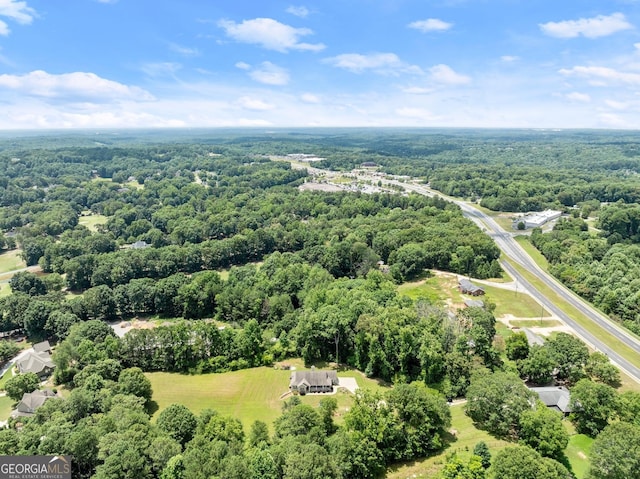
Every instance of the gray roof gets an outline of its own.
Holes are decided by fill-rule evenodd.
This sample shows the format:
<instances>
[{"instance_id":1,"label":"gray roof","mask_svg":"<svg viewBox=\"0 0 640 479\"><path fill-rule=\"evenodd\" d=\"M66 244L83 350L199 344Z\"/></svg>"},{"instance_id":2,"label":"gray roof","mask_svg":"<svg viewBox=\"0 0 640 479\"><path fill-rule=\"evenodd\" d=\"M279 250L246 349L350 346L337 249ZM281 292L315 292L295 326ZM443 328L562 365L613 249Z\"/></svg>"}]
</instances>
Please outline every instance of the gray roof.
<instances>
[{"instance_id":1,"label":"gray roof","mask_svg":"<svg viewBox=\"0 0 640 479\"><path fill-rule=\"evenodd\" d=\"M55 366L48 352L39 352L41 353L31 352L21 360L17 362L17 367L21 373L31 372L39 374L46 370L48 368L52 370Z\"/></svg>"},{"instance_id":2,"label":"gray roof","mask_svg":"<svg viewBox=\"0 0 640 479\"><path fill-rule=\"evenodd\" d=\"M297 387L303 384L310 387L319 386L331 386L339 384L336 371L324 370L316 371L318 370L308 370L306 371L293 371L290 377L290 387Z\"/></svg>"},{"instance_id":3,"label":"gray roof","mask_svg":"<svg viewBox=\"0 0 640 479\"><path fill-rule=\"evenodd\" d=\"M467 307L484 307L484 302L481 300L465 299L464 302Z\"/></svg>"},{"instance_id":4,"label":"gray roof","mask_svg":"<svg viewBox=\"0 0 640 479\"><path fill-rule=\"evenodd\" d=\"M463 278L459 280L459 285L463 292L470 292L470 293L478 291L484 291L484 289L483 288L472 283L468 279L464 278Z\"/></svg>"},{"instance_id":5,"label":"gray roof","mask_svg":"<svg viewBox=\"0 0 640 479\"><path fill-rule=\"evenodd\" d=\"M549 387L536 387L530 388L530 390L537 393L540 399L547 407L551 407L564 413L571 413L571 408L569 404L570 400L570 393L567 388L559 386L551 386Z\"/></svg>"},{"instance_id":6,"label":"gray roof","mask_svg":"<svg viewBox=\"0 0 640 479\"><path fill-rule=\"evenodd\" d=\"M525 334L526 335L529 346L537 345L542 346L545 342L543 338L538 335L537 335L527 328L522 328L522 330Z\"/></svg>"},{"instance_id":7,"label":"gray roof","mask_svg":"<svg viewBox=\"0 0 640 479\"><path fill-rule=\"evenodd\" d=\"M50 352L51 351L51 347L49 342L47 341L43 341L35 344L34 343L33 348L36 353L46 352Z\"/></svg>"},{"instance_id":8,"label":"gray roof","mask_svg":"<svg viewBox=\"0 0 640 479\"><path fill-rule=\"evenodd\" d=\"M43 405L46 400L47 400L58 395L50 390L46 389L44 390L37 390L30 393L24 393L22 398L17 407L12 413L12 417L25 416L30 416L34 414L37 408Z\"/></svg>"}]
</instances>

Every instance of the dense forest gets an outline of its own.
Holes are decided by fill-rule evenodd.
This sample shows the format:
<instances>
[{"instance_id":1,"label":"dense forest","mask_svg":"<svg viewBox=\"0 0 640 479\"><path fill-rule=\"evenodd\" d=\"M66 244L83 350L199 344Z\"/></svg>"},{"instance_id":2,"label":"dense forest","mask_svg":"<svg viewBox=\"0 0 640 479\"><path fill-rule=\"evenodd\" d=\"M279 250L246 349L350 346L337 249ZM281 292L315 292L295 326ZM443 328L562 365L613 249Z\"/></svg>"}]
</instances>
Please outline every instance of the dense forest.
<instances>
[{"instance_id":1,"label":"dense forest","mask_svg":"<svg viewBox=\"0 0 640 479\"><path fill-rule=\"evenodd\" d=\"M531 349L521 333L498 339L492 304L452 312L423 298L413 300L396 292L398 284L437 269L480 278L500 277L499 248L451 202L412 194L300 191L307 174L269 156L302 153L322 156L321 166L347 170L369 160L388 173L416 175L448 194L479 199L487 207L511 211L579 205L571 219L560 221L552 233L533 232L532 241L549 259L553 273L633 329L638 322L639 228L636 142L627 133L591 134L584 132L500 132L360 130L302 130L294 132L156 132L135 137L123 132L0 139L0 251L19 249L26 263L38 269L15 273L9 283L12 293L0 298L0 331L22 330L33 340L46 338L56 343L54 383L65 392L65 399L46 402L33 417L0 432L0 454L73 454L75 478L380 478L390 465L427 456L449 445L450 410L446 400L466 397L465 411L477 427L517 445L491 456L480 442L468 462L450 454L442 471L443 478L571 477L564 451L568 442L560 416L540 405L524 385L558 383L572 388L575 429L595 438L593 474L602 474L620 436L640 443L640 394L617 392L619 372L603 357L566 333ZM341 364L395 385L384 396L361 390L340 426L334 422L335 402L328 398L314 409L294 398L283 403L283 414L272 426L257 422L246 432L239 420L207 409L197 416L180 404L171 405L152 422L152 391L144 372L218 373L272 364L290 357ZM155 315L165 322L152 329L134 329L120 339L106 322ZM15 398L34 387L29 376L7 384ZM592 234L580 216L598 212L598 232ZM16 353L9 343L0 342L2 358ZM99 219L97 226L83 226L86 219ZM635 469L635 464L622 464L622 472ZM600 208L600 201L617 202Z\"/></svg>"}]
</instances>

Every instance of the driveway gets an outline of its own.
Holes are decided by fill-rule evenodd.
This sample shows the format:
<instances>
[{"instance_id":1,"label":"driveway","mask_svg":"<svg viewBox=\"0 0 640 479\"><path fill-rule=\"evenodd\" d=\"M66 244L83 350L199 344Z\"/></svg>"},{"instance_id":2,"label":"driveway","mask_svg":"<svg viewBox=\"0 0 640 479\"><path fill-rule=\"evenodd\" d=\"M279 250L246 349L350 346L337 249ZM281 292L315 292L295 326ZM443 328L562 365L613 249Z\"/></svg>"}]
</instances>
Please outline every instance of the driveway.
<instances>
[{"instance_id":1,"label":"driveway","mask_svg":"<svg viewBox=\"0 0 640 479\"><path fill-rule=\"evenodd\" d=\"M338 387L342 387L348 390L352 393L355 394L357 390L358 389L359 389L356 379L351 377L339 377L338 380L339 382Z\"/></svg>"}]
</instances>

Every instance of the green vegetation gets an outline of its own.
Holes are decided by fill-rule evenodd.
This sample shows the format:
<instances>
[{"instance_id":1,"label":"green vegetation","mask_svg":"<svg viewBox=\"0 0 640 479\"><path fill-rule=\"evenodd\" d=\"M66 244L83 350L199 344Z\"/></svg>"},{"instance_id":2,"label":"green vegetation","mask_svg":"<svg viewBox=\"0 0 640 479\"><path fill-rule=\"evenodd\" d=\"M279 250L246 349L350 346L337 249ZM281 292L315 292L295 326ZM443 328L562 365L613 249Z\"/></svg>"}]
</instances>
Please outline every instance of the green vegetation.
<instances>
[{"instance_id":1,"label":"green vegetation","mask_svg":"<svg viewBox=\"0 0 640 479\"><path fill-rule=\"evenodd\" d=\"M387 476L390 479L404 479L408 477L432 477L441 470L448 454L455 453L465 458L470 456L475 445L481 441L486 443L492 455L499 450L510 444L506 441L495 438L488 433L475 427L472 420L465 414L463 404L451 405L451 425L450 434L447 438L447 447L439 453L428 458L415 461L406 464L402 464L392 467Z\"/></svg>"},{"instance_id":2,"label":"green vegetation","mask_svg":"<svg viewBox=\"0 0 640 479\"><path fill-rule=\"evenodd\" d=\"M514 291L484 284L481 286L485 289L486 295L486 299L496 305L494 313L497 316L502 316L509 313L517 318L531 318L550 315L546 310L545 310L529 295L521 291Z\"/></svg>"},{"instance_id":3,"label":"green vegetation","mask_svg":"<svg viewBox=\"0 0 640 479\"><path fill-rule=\"evenodd\" d=\"M11 250L0 254L0 273L4 273L9 272L26 267L25 263L21 256L21 250Z\"/></svg>"},{"instance_id":4,"label":"green vegetation","mask_svg":"<svg viewBox=\"0 0 640 479\"><path fill-rule=\"evenodd\" d=\"M246 430L256 420L262 421L270 425L281 413L284 400L291 396L287 394L291 371L265 367L261 367L217 374L185 375L170 373L147 373L153 388L153 400L159 409L153 414L155 418L166 406L175 403L184 405L197 414L208 407L222 414L240 418ZM355 377L360 387L378 391L386 390L374 380L366 378L358 372L339 372L339 377ZM353 403L353 396L348 393L338 393L331 396L338 400L337 415L342 416ZM309 395L300 397L303 403L316 407L325 395ZM286 363L302 366L302 362L293 360Z\"/></svg>"},{"instance_id":5,"label":"green vegetation","mask_svg":"<svg viewBox=\"0 0 640 479\"><path fill-rule=\"evenodd\" d=\"M589 468L589 459L591 447L594 439L584 434L574 434L569 437L569 442L565 452L565 454L571 466L572 471L577 479L581 479L585 478Z\"/></svg>"},{"instance_id":6,"label":"green vegetation","mask_svg":"<svg viewBox=\"0 0 640 479\"><path fill-rule=\"evenodd\" d=\"M554 328L555 327L562 326L562 322L557 320L547 319L530 319L532 320L522 319L523 320L517 319L519 320L510 320L509 322L511 326L520 328L529 327Z\"/></svg>"},{"instance_id":7,"label":"green vegetation","mask_svg":"<svg viewBox=\"0 0 640 479\"><path fill-rule=\"evenodd\" d=\"M4 421L8 419L11 413L15 406L16 402L7 396L2 396L0 399L0 421Z\"/></svg>"},{"instance_id":8,"label":"green vegetation","mask_svg":"<svg viewBox=\"0 0 640 479\"><path fill-rule=\"evenodd\" d=\"M514 238L539 267L545 271L548 271L549 265L547 260L540 252L536 247L531 244L530 236L519 235Z\"/></svg>"},{"instance_id":9,"label":"green vegetation","mask_svg":"<svg viewBox=\"0 0 640 479\"><path fill-rule=\"evenodd\" d=\"M90 231L97 231L97 225L104 225L107 221L109 217L99 214L92 213L90 214L84 214L80 216L78 223L83 226L87 227Z\"/></svg>"}]
</instances>

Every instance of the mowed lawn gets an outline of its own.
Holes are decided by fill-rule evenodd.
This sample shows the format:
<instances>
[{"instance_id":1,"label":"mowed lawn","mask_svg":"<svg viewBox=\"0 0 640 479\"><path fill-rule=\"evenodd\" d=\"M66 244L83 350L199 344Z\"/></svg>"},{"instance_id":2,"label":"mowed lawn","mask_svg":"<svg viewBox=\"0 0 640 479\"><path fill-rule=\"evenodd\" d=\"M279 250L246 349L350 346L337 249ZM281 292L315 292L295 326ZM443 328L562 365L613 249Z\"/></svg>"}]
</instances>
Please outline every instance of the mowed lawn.
<instances>
[{"instance_id":1,"label":"mowed lawn","mask_svg":"<svg viewBox=\"0 0 640 479\"><path fill-rule=\"evenodd\" d=\"M97 231L97 226L101 225L106 223L108 219L106 216L98 214L90 213L92 214L86 214L79 217L79 224L84 226L88 228L89 230L93 231Z\"/></svg>"},{"instance_id":2,"label":"mowed lawn","mask_svg":"<svg viewBox=\"0 0 640 479\"><path fill-rule=\"evenodd\" d=\"M454 452L464 459L468 459L471 455L474 447L478 442L483 441L487 444L492 455L504 447L514 444L493 437L486 432L478 429L474 426L472 420L464 414L464 404L456 404L451 406L452 425L448 437L449 441L447 447L438 454L431 457L394 466L388 472L386 478L391 479L400 479L421 477L426 478L434 477L443 467L446 462L446 456Z\"/></svg>"},{"instance_id":3,"label":"mowed lawn","mask_svg":"<svg viewBox=\"0 0 640 479\"><path fill-rule=\"evenodd\" d=\"M196 414L207 408L213 409L224 415L228 415L241 420L247 433L253 421L259 420L271 425L275 419L281 415L283 402L286 398L282 397L288 390L290 371L266 367L260 367L231 372L196 375L157 372L145 374L152 382L153 398L159 408L154 414L154 418L165 408L173 403L179 403L186 406ZM354 397L350 394L338 392L334 395L313 395L301 396L302 401L315 407L323 397L335 397L338 401L338 421L351 405ZM338 372L340 377L356 377L359 386L371 389L384 389L374 380L367 379L357 371Z\"/></svg>"},{"instance_id":4,"label":"mowed lawn","mask_svg":"<svg viewBox=\"0 0 640 479\"><path fill-rule=\"evenodd\" d=\"M19 269L25 268L26 264L20 255L22 250L15 249L6 252L0 255L0 273L4 273L12 271Z\"/></svg>"}]
</instances>

